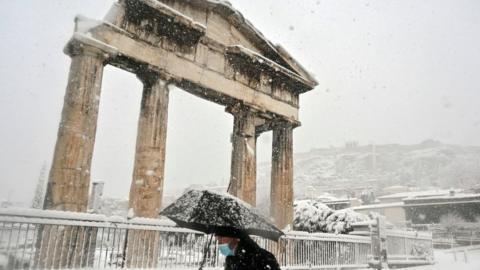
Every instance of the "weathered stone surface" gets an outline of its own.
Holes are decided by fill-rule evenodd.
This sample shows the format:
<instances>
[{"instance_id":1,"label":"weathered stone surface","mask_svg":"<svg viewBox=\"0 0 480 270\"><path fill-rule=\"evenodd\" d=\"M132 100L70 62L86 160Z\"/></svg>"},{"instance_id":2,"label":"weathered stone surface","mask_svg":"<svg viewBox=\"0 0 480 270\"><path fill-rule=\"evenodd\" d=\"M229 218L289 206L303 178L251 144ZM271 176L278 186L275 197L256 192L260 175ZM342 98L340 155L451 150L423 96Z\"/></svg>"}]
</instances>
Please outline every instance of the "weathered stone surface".
<instances>
[{"instance_id":1,"label":"weathered stone surface","mask_svg":"<svg viewBox=\"0 0 480 270\"><path fill-rule=\"evenodd\" d=\"M192 61L174 52L164 48L160 48L146 43L132 37L128 33L110 25L102 25L92 33L93 38L116 48L121 56L111 60L110 63L129 70L134 70L137 65L147 65L161 72L167 77L171 77L174 83L181 85L184 82L188 82L193 86L190 88L182 88L187 91L194 92L200 87L203 91L215 93L215 96L220 95L226 98L211 100L222 105L231 105L239 102L261 108L265 110L291 120L298 120L298 107L271 95L255 89L249 86L250 81L238 81L229 77L231 77L227 72L228 68L225 54L221 54L211 55L214 50L210 49L207 52L207 60L201 54L194 58L202 61L200 62ZM219 70L222 65L224 70ZM221 100L229 102L221 103ZM129 61L124 61L126 57Z\"/></svg>"},{"instance_id":2,"label":"weathered stone surface","mask_svg":"<svg viewBox=\"0 0 480 270\"><path fill-rule=\"evenodd\" d=\"M88 202L88 194L90 179L90 172L96 129L100 97L104 60L103 53L92 48L83 48L80 54L73 55L71 65L69 77L55 151L51 169L44 208L51 209L83 212L87 210Z\"/></svg>"},{"instance_id":3,"label":"weathered stone surface","mask_svg":"<svg viewBox=\"0 0 480 270\"><path fill-rule=\"evenodd\" d=\"M229 192L235 196L249 203L254 206L256 205L256 144L255 121L256 116L254 112L247 108L243 107L236 107L229 110L234 116L234 126L232 136L232 141L231 176Z\"/></svg>"},{"instance_id":4,"label":"weathered stone surface","mask_svg":"<svg viewBox=\"0 0 480 270\"><path fill-rule=\"evenodd\" d=\"M169 90L166 82L162 80L155 74L145 74L141 76L144 86L138 129L134 169L130 192L130 207L133 208L135 215L141 217L155 218L159 214L162 199L164 178L165 158L168 115Z\"/></svg>"},{"instance_id":5,"label":"weathered stone surface","mask_svg":"<svg viewBox=\"0 0 480 270\"><path fill-rule=\"evenodd\" d=\"M282 123L275 126L273 130L272 151L272 163L271 186L271 205L270 214L273 218L277 226L282 229L293 222L293 129L290 123Z\"/></svg>"}]
</instances>

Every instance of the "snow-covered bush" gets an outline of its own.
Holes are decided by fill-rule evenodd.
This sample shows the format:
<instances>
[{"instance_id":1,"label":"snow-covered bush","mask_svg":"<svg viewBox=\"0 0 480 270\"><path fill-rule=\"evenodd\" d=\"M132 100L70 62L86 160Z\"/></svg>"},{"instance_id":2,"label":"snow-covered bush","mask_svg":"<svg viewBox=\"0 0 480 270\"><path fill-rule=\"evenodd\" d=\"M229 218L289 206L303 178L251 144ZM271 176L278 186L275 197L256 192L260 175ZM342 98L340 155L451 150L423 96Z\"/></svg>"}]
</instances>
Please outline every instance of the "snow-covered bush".
<instances>
[{"instance_id":1,"label":"snow-covered bush","mask_svg":"<svg viewBox=\"0 0 480 270\"><path fill-rule=\"evenodd\" d=\"M356 222L367 221L371 219L367 216L359 213L357 213L350 209L344 209L335 211L324 204L313 200L303 200L294 202L294 219L293 226L294 230L313 232L341 233L345 234L352 231L351 224Z\"/></svg>"},{"instance_id":2,"label":"snow-covered bush","mask_svg":"<svg viewBox=\"0 0 480 270\"><path fill-rule=\"evenodd\" d=\"M294 201L294 229L297 230L306 231L310 232L323 231L326 226L326 218L333 213L333 210L324 204L311 200L303 200L299 201Z\"/></svg>"}]
</instances>

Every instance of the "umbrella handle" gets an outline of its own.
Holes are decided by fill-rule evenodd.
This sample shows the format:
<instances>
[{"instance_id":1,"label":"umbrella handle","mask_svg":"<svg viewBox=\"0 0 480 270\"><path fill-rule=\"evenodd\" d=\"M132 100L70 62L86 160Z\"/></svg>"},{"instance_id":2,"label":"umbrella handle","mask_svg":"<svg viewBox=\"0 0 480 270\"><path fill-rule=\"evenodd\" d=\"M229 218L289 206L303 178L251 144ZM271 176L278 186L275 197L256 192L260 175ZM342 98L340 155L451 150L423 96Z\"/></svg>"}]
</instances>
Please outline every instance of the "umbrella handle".
<instances>
[{"instance_id":1,"label":"umbrella handle","mask_svg":"<svg viewBox=\"0 0 480 270\"><path fill-rule=\"evenodd\" d=\"M204 265L205 265L207 255L207 251L209 250L212 240L213 236L213 234L211 234L209 241L206 242L204 249L204 253L202 261L200 265L199 270L202 270Z\"/></svg>"}]
</instances>

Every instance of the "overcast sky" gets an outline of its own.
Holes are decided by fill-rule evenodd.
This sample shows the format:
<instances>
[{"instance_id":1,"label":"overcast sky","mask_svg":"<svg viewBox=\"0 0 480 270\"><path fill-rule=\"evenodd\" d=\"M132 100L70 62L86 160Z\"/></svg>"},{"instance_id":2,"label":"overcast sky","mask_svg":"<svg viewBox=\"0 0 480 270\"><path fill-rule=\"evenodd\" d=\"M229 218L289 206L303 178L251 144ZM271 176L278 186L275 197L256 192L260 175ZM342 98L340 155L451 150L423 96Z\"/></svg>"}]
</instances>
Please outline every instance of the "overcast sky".
<instances>
[{"instance_id":1,"label":"overcast sky","mask_svg":"<svg viewBox=\"0 0 480 270\"><path fill-rule=\"evenodd\" d=\"M361 143L392 143L413 144L430 138L461 145L480 145L480 5L480 0L452 0L332 0L328 1L310 0L232 0L232 4L274 43L280 43L318 79L319 87L302 96L300 117L303 125L294 131L294 152L303 152L317 147L341 146L346 141L355 140ZM2 126L0 134L0 199L30 201L42 164L50 166L62 107L70 60L61 51L73 32L73 20L76 13L101 20L111 4L112 0L23 0L11 1L3 0L0 12L0 90L0 119ZM191 184L213 182L226 184L229 178L231 146L229 140L233 119L220 106L205 102L175 88L170 100L165 189L169 190ZM133 75L108 66L104 74L97 138L91 179L106 181L106 196L127 197L132 171L137 124L142 86ZM270 160L271 136L267 133L259 138L259 161Z\"/></svg>"}]
</instances>

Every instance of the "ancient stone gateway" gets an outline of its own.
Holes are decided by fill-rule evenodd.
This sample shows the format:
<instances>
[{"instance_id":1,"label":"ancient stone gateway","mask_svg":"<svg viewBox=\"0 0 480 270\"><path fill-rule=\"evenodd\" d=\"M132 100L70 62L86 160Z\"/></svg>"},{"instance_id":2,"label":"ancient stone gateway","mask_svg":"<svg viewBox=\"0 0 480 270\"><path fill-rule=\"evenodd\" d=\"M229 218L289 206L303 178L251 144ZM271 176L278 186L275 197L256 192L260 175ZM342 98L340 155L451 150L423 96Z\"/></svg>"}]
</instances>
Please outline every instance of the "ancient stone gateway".
<instances>
[{"instance_id":1,"label":"ancient stone gateway","mask_svg":"<svg viewBox=\"0 0 480 270\"><path fill-rule=\"evenodd\" d=\"M137 216L157 217L161 203L163 187L169 94L168 85L173 84L197 96L225 106L227 112L233 114L234 118L232 141L231 184L229 192L250 203L255 205L256 189L256 139L262 132L273 130L271 194L271 214L278 226L283 227L292 221L293 194L292 133L294 128L298 126L299 95L314 88L317 83L284 49L271 43L228 3L215 0L121 0L115 3L103 21L96 21L77 16L74 35L64 50L72 59L69 78L53 161L50 173L45 208L72 211L85 211L87 207L91 162L94 145L101 88L103 67L107 64L135 73L144 85L138 129L134 170L130 194L130 203Z\"/></svg>"}]
</instances>

